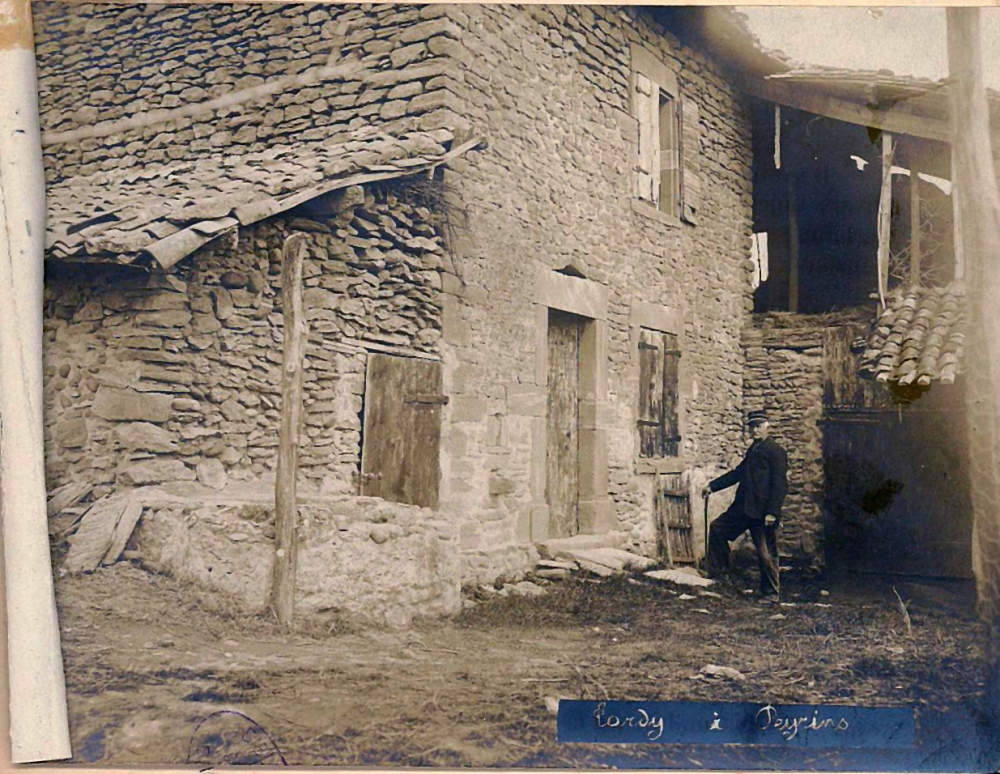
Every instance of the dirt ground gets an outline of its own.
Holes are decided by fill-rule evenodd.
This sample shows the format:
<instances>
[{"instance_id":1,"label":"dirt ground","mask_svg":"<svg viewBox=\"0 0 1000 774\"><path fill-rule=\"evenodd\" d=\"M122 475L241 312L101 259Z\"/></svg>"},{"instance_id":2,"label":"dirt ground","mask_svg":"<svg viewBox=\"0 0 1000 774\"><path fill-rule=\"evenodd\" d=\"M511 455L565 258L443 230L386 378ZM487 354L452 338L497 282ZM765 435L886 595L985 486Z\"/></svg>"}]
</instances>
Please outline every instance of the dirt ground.
<instances>
[{"instance_id":1,"label":"dirt ground","mask_svg":"<svg viewBox=\"0 0 1000 774\"><path fill-rule=\"evenodd\" d=\"M849 577L804 581L786 573L784 606L760 605L743 593L752 586L748 577L710 589L719 597L634 576L595 581L579 578L548 584L544 597L484 597L455 619L424 621L404 630L362 628L329 615L303 616L289 634L264 617L247 616L225 597L121 563L92 574L57 579L75 761L108 764L197 763L204 767L229 763L437 766L816 768L995 770L988 745L995 733L984 707L985 675L982 630L973 615L971 589L965 584ZM555 742L555 716L546 705L561 697L907 706L918 709L920 749L877 757L776 748L582 745ZM745 675L745 681L698 676L705 664L733 667ZM909 633L892 583L906 604L913 633Z\"/></svg>"}]
</instances>

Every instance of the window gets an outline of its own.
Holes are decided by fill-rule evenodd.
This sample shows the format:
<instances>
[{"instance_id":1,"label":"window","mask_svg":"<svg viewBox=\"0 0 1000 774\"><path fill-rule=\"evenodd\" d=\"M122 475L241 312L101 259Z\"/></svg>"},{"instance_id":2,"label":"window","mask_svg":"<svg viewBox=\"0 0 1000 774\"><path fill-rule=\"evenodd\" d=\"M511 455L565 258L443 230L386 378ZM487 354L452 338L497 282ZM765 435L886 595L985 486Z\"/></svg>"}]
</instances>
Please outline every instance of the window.
<instances>
[{"instance_id":1,"label":"window","mask_svg":"<svg viewBox=\"0 0 1000 774\"><path fill-rule=\"evenodd\" d=\"M681 182L682 170L680 164L681 111L679 101L656 83L641 73L637 73L635 78L637 118L639 134L639 158L637 169L638 198L649 202L662 211L674 217L681 217Z\"/></svg>"},{"instance_id":2,"label":"window","mask_svg":"<svg viewBox=\"0 0 1000 774\"><path fill-rule=\"evenodd\" d=\"M636 197L671 218L684 220L693 223L698 204L699 178L698 159L700 143L698 109L694 101L680 98L675 73L658 60L654 53L634 45L631 50L632 62L631 108L638 127L638 144L635 174Z\"/></svg>"},{"instance_id":3,"label":"window","mask_svg":"<svg viewBox=\"0 0 1000 774\"><path fill-rule=\"evenodd\" d=\"M680 352L677 334L641 328L638 342L640 374L638 422L640 458L658 459L678 456L681 438L679 424L679 366Z\"/></svg>"}]
</instances>

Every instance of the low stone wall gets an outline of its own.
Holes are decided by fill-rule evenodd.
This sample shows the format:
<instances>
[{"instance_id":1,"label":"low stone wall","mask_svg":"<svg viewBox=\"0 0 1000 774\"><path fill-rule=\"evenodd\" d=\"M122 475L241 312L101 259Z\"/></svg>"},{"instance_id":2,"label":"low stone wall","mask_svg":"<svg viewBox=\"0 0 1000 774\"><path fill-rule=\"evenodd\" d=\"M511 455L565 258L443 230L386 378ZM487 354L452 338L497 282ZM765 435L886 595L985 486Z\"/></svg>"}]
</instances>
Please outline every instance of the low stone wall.
<instances>
[{"instance_id":1,"label":"low stone wall","mask_svg":"<svg viewBox=\"0 0 1000 774\"><path fill-rule=\"evenodd\" d=\"M788 495L785 502L783 523L779 539L779 550L810 564L822 564L822 501L824 478L820 421L823 410L823 325L810 324L809 316L801 315L796 321L782 317L782 324L796 327L778 327L766 316L758 316L742 337L746 360L744 399L747 410L764 409L768 413L773 435L788 454Z\"/></svg>"},{"instance_id":2,"label":"low stone wall","mask_svg":"<svg viewBox=\"0 0 1000 774\"><path fill-rule=\"evenodd\" d=\"M395 626L407 625L414 616L453 614L461 607L460 579L461 573L457 530L429 510L387 502L374 498L337 497L300 506L299 548L296 581L296 609L304 611L334 610L365 622ZM265 610L270 592L274 545L274 512L268 500L249 500L236 491L214 501L195 503L189 498L137 495L148 503L133 542L149 565L233 594L254 610Z\"/></svg>"}]
</instances>

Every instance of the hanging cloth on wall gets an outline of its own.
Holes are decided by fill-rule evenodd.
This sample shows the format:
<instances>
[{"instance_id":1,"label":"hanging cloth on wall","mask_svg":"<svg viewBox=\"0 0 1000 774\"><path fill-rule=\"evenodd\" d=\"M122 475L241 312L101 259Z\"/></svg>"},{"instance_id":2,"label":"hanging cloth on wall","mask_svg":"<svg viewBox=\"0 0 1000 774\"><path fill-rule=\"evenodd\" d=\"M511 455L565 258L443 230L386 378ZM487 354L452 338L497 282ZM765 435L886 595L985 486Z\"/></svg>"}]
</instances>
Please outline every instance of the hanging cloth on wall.
<instances>
[{"instance_id":1,"label":"hanging cloth on wall","mask_svg":"<svg viewBox=\"0 0 1000 774\"><path fill-rule=\"evenodd\" d=\"M776 104L774 107L774 164L776 169L781 169L781 106Z\"/></svg>"}]
</instances>

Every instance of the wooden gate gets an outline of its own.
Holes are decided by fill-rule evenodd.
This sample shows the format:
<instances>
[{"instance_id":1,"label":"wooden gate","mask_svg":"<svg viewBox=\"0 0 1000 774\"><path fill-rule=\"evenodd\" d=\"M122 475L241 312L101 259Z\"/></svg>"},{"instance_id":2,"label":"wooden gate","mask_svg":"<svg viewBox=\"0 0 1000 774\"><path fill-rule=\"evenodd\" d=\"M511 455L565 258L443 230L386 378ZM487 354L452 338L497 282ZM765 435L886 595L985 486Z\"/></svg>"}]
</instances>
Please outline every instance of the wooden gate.
<instances>
[{"instance_id":1,"label":"wooden gate","mask_svg":"<svg viewBox=\"0 0 1000 774\"><path fill-rule=\"evenodd\" d=\"M440 469L439 464L442 406L449 401L442 394L441 363L422 359L373 354L368 359L364 413L364 432L362 454L361 494L435 509L438 505Z\"/></svg>"},{"instance_id":2,"label":"wooden gate","mask_svg":"<svg viewBox=\"0 0 1000 774\"><path fill-rule=\"evenodd\" d=\"M659 558L665 559L671 564L694 564L695 560L692 542L692 525L689 493L682 488L681 474L677 473L658 474L654 507L657 529Z\"/></svg>"},{"instance_id":3,"label":"wooden gate","mask_svg":"<svg viewBox=\"0 0 1000 774\"><path fill-rule=\"evenodd\" d=\"M579 532L579 420L580 346L583 318L553 309L549 311L548 334L548 384L546 498L550 510L549 537L569 537Z\"/></svg>"},{"instance_id":4,"label":"wooden gate","mask_svg":"<svg viewBox=\"0 0 1000 774\"><path fill-rule=\"evenodd\" d=\"M851 329L828 329L824 343L825 396L824 417L821 421L825 486L824 503L827 561L831 566L865 572L947 577L971 577L971 504L969 496L967 446L961 385L938 385L909 404L899 404L882 384L857 379L857 363L850 350Z\"/></svg>"}]
</instances>

